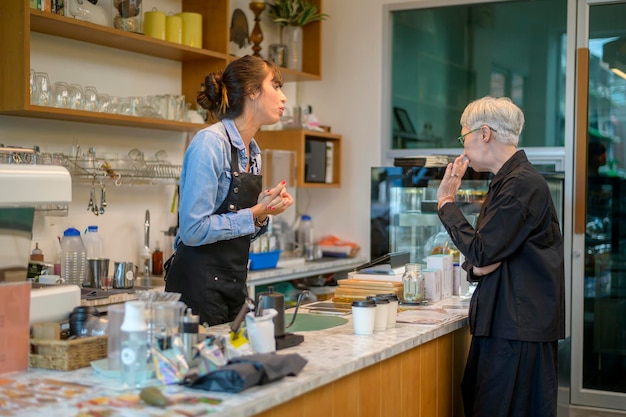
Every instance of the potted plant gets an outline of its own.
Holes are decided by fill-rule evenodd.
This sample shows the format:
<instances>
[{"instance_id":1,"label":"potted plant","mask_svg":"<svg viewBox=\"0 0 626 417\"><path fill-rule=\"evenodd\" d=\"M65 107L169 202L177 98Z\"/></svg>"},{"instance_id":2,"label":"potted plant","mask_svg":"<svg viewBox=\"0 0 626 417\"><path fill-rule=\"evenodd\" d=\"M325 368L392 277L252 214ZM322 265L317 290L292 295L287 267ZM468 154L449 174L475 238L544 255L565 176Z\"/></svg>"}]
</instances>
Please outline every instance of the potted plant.
<instances>
[{"instance_id":1,"label":"potted plant","mask_svg":"<svg viewBox=\"0 0 626 417\"><path fill-rule=\"evenodd\" d=\"M287 63L287 68L302 71L302 27L312 22L324 20L329 16L325 13L321 13L316 5L306 0L275 0L271 3L268 3L268 13L273 22L280 25L280 43L286 45L287 51L287 56L285 60Z\"/></svg>"}]
</instances>

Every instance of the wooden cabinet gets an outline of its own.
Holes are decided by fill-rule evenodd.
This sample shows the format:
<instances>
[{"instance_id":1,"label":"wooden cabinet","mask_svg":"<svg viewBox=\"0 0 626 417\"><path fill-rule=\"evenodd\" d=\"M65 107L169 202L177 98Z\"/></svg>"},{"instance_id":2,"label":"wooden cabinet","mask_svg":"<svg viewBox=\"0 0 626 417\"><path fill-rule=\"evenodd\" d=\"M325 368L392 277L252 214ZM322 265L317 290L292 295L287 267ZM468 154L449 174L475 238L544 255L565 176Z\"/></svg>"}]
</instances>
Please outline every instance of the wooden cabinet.
<instances>
[{"instance_id":1,"label":"wooden cabinet","mask_svg":"<svg viewBox=\"0 0 626 417\"><path fill-rule=\"evenodd\" d=\"M225 0L182 0L182 11L199 13L203 15L203 48L199 49L160 40L134 33L123 31L29 8L29 0L9 0L0 2L0 93L0 114L18 116L133 127L153 128L177 131L196 131L199 125L184 122L65 109L30 104L29 84L31 32L35 32L114 48L148 56L158 57L181 62L182 68L181 91L190 101L194 99L207 73L223 69L234 57L229 55L229 35L230 17L229 2ZM305 47L303 58L303 72L282 69L285 81L304 81L321 79L321 22L313 22L305 27L303 36ZM321 11L321 0L312 0L317 4Z\"/></svg>"},{"instance_id":2,"label":"wooden cabinet","mask_svg":"<svg viewBox=\"0 0 626 417\"><path fill-rule=\"evenodd\" d=\"M339 135L302 129L285 129L287 130L269 131L260 131L254 136L261 149L276 149L294 151L296 154L296 175L298 187L316 187L320 188L337 187L341 187L341 136ZM326 162L328 164L326 172L326 177L324 182L317 182L307 181L307 141L323 142L327 145Z\"/></svg>"}]
</instances>

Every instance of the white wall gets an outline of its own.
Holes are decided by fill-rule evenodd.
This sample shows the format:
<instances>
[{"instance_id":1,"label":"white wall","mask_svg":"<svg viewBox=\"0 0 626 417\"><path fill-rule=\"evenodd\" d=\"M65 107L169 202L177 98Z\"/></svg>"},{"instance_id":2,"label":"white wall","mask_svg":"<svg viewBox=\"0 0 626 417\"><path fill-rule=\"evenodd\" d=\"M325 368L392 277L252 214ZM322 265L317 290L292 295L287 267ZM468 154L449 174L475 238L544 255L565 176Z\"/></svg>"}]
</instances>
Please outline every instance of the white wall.
<instances>
[{"instance_id":1,"label":"white wall","mask_svg":"<svg viewBox=\"0 0 626 417\"><path fill-rule=\"evenodd\" d=\"M383 61L382 30L384 0L327 1L322 6L331 17L323 24L323 81L285 86L290 105L311 104L321 123L332 127L333 133L343 134L342 185L341 189L299 189L297 195L297 211L312 215L318 236L332 234L359 243L365 256L369 255L369 167L381 165L381 114ZM90 188L89 184L74 184L73 200L68 217L37 217L34 230L33 245L36 240L50 261L57 250L57 238L67 226L83 230L90 224L98 224L104 236L107 256L114 260L139 261L139 252L143 243L143 222L145 209L150 209L152 222L151 245L158 239L163 241L161 232L176 223L175 215L169 211L175 186L116 186L107 183L108 206L105 215L96 217L86 210ZM100 90L113 95L142 95L180 92L180 64L156 58L137 57L130 53L92 45L82 48L77 42L33 34L31 65L35 69L48 72L53 82L61 80L94 85ZM181 164L186 135L180 133L0 116L0 144L31 147L38 144L43 151L71 153L72 145L78 143L83 151L94 145L98 152L117 152L123 156L132 148L142 149L148 157L161 148L166 150L172 163ZM176 1L162 0L168 12L176 8Z\"/></svg>"}]
</instances>

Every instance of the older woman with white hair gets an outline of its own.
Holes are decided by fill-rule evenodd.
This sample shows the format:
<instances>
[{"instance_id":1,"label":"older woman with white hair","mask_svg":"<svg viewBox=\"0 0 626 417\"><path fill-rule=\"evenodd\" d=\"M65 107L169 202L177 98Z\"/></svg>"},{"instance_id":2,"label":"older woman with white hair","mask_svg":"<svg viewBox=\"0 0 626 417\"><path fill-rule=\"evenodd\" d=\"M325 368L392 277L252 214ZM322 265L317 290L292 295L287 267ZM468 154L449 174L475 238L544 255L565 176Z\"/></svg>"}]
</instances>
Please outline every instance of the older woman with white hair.
<instances>
[{"instance_id":1,"label":"older woman with white hair","mask_svg":"<svg viewBox=\"0 0 626 417\"><path fill-rule=\"evenodd\" d=\"M461 387L466 417L556 416L558 381L558 340L565 337L564 258L562 236L548 186L544 178L529 162L525 153L517 148L524 121L523 112L508 98L485 97L468 104L461 117L461 135L458 139L464 145L464 152L448 165L437 193L439 217L455 245L465 257L463 265L469 280L478 283L471 300L469 312L470 330L473 336ZM471 225L453 202L469 164L477 172L491 172L493 176L475 227Z\"/></svg>"}]
</instances>

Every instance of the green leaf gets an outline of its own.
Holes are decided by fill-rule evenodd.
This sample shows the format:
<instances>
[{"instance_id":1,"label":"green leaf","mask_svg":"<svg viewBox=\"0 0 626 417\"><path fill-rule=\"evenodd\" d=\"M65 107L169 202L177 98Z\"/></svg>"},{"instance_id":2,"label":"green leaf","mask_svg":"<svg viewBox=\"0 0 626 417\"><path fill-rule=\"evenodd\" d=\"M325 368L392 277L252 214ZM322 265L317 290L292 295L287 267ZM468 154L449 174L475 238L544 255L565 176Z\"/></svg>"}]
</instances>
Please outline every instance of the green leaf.
<instances>
[{"instance_id":1,"label":"green leaf","mask_svg":"<svg viewBox=\"0 0 626 417\"><path fill-rule=\"evenodd\" d=\"M274 3L268 3L268 12L272 21L283 26L304 26L312 22L324 20L329 17L328 14L322 13L319 12L317 6L306 0L274 0Z\"/></svg>"}]
</instances>

